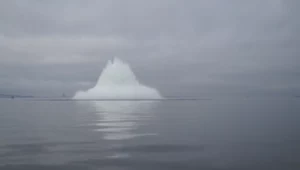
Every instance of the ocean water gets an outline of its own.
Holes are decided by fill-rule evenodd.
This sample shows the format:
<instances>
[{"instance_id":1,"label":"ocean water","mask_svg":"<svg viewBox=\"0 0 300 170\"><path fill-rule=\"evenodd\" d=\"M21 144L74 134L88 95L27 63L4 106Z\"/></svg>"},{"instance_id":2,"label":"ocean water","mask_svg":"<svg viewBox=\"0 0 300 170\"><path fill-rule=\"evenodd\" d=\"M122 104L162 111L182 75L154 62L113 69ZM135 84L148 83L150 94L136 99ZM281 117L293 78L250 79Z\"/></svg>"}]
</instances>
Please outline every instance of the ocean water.
<instances>
[{"instance_id":1,"label":"ocean water","mask_svg":"<svg viewBox=\"0 0 300 170\"><path fill-rule=\"evenodd\" d=\"M284 170L300 170L300 98L247 98L215 98L204 100L136 101L34 101L17 99L13 100L5 99L0 99L0 169L15 170L23 169L28 170L46 169L71 170L110 170L129 169L138 170L147 169L155 170L174 169L243 170L273 169Z\"/></svg>"}]
</instances>

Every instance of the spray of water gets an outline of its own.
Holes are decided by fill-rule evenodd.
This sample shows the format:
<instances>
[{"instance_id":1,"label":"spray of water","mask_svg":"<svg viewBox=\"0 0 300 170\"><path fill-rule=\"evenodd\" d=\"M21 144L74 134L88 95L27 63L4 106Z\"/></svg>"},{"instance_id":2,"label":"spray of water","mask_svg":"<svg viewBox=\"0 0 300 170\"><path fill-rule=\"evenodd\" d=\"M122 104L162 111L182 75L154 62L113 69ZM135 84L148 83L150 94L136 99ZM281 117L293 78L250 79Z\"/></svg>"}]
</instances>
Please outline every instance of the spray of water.
<instances>
[{"instance_id":1,"label":"spray of water","mask_svg":"<svg viewBox=\"0 0 300 170\"><path fill-rule=\"evenodd\" d=\"M149 87L140 83L131 69L129 65L125 62L117 58L112 59L114 60L109 60L107 64L103 70L95 86L87 91L78 91L73 98L76 99L161 99L162 97L160 93L154 88Z\"/></svg>"}]
</instances>

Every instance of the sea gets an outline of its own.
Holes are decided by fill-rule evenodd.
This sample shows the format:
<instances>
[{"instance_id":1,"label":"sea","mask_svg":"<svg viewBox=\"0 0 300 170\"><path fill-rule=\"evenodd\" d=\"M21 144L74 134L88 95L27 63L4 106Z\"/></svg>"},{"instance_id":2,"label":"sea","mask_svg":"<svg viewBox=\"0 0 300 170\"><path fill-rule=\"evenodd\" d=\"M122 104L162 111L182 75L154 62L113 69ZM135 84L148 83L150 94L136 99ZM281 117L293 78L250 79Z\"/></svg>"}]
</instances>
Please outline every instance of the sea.
<instances>
[{"instance_id":1,"label":"sea","mask_svg":"<svg viewBox=\"0 0 300 170\"><path fill-rule=\"evenodd\" d=\"M11 170L178 170L293 170L300 170L300 98L294 97L223 97L217 98L162 100L105 100L75 101L71 100L5 99L0 99L0 169Z\"/></svg>"}]
</instances>

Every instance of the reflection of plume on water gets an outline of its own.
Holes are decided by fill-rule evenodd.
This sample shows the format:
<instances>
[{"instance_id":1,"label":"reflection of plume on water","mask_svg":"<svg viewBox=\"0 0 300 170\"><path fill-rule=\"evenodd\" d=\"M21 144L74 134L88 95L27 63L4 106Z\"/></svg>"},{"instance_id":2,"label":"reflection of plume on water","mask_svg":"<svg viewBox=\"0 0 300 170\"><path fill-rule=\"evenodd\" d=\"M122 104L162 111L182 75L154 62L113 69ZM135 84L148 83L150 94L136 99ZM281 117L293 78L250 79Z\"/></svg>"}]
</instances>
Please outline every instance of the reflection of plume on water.
<instances>
[{"instance_id":1,"label":"reflection of plume on water","mask_svg":"<svg viewBox=\"0 0 300 170\"><path fill-rule=\"evenodd\" d=\"M146 133L139 133L133 132L144 122L152 117L151 110L153 106L154 102L136 101L103 101L99 102L92 102L95 108L99 117L95 125L96 127L95 131L103 132L104 139L109 140L119 140L130 139L138 136L155 135L150 133L144 134Z\"/></svg>"}]
</instances>

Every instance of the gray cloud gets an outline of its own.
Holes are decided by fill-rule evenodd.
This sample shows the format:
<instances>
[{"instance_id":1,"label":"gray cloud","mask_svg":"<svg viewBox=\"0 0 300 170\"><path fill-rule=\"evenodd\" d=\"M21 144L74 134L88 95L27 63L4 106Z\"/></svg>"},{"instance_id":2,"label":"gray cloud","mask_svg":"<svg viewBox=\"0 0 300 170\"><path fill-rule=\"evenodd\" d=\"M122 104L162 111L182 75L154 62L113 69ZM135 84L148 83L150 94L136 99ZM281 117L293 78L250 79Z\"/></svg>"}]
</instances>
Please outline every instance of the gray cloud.
<instances>
[{"instance_id":1,"label":"gray cloud","mask_svg":"<svg viewBox=\"0 0 300 170\"><path fill-rule=\"evenodd\" d=\"M265 0L240 1L236 0L192 0L188 1L174 0L154 0L150 1L130 0L126 1L118 0L91 0L87 1L75 0L67 0L39 1L33 0L21 1L8 0L0 2L0 93L4 93L14 91L19 93L50 94L58 95L64 92L71 94L78 89L82 89L92 86L95 82L107 60L116 55L131 63L133 69L142 82L157 87L166 95L200 95L206 93L239 93L250 92L265 93L269 92L287 94L299 93L300 87L300 59L299 55L300 27L297 17L299 13L297 8L299 1Z\"/></svg>"}]
</instances>

